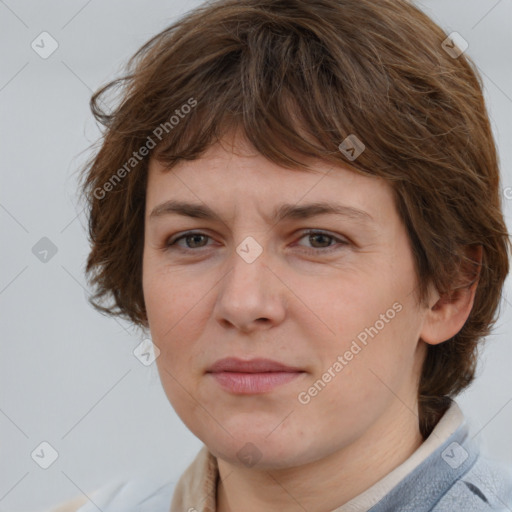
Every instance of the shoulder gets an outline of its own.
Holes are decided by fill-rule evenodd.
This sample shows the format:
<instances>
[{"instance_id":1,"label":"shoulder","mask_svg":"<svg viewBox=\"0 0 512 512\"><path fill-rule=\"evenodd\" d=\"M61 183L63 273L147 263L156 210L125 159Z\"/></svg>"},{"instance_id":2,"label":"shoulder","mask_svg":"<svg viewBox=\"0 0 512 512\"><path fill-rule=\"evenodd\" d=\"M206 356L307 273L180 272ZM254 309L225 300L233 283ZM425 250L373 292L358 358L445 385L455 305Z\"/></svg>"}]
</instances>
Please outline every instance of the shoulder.
<instances>
[{"instance_id":1,"label":"shoulder","mask_svg":"<svg viewBox=\"0 0 512 512\"><path fill-rule=\"evenodd\" d=\"M102 501L113 497L119 492L122 487L128 483L128 481L112 481L101 487L86 495L76 496L70 500L61 503L49 509L45 510L45 512L76 512L84 510L83 507L92 501L96 501L98 498Z\"/></svg>"},{"instance_id":2,"label":"shoulder","mask_svg":"<svg viewBox=\"0 0 512 512\"><path fill-rule=\"evenodd\" d=\"M512 467L480 455L468 471L461 476L451 487L432 510L432 512L442 512L463 509L469 512L478 512L495 511L504 512L512 509Z\"/></svg>"},{"instance_id":3,"label":"shoulder","mask_svg":"<svg viewBox=\"0 0 512 512\"><path fill-rule=\"evenodd\" d=\"M71 500L61 503L61 504L50 509L48 512L74 512L78 511L81 506L87 503L88 499L84 496L80 497L77 497Z\"/></svg>"},{"instance_id":4,"label":"shoulder","mask_svg":"<svg viewBox=\"0 0 512 512\"><path fill-rule=\"evenodd\" d=\"M168 512L175 485L174 481L164 479L153 474L145 473L127 479L113 481L86 496L77 497L47 511L48 512L97 512L98 508L104 512L122 510L126 512L135 511Z\"/></svg>"}]
</instances>

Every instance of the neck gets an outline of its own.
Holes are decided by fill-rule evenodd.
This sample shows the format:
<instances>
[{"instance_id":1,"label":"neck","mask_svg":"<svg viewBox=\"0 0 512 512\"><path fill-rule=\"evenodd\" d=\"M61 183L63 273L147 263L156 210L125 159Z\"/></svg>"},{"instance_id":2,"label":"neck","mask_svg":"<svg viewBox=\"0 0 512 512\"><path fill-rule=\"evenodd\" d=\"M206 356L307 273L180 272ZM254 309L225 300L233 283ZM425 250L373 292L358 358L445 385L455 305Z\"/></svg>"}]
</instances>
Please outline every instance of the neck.
<instances>
[{"instance_id":1,"label":"neck","mask_svg":"<svg viewBox=\"0 0 512 512\"><path fill-rule=\"evenodd\" d=\"M413 412L396 399L394 408L351 444L331 453L328 457L297 467L265 471L231 465L222 459L218 459L219 475L219 482L217 490L217 512L232 512L240 510L247 512L267 511L292 512L322 512L331 511L343 505L366 490L406 460L424 442L419 429L417 403ZM323 497L320 504L318 496Z\"/></svg>"}]
</instances>

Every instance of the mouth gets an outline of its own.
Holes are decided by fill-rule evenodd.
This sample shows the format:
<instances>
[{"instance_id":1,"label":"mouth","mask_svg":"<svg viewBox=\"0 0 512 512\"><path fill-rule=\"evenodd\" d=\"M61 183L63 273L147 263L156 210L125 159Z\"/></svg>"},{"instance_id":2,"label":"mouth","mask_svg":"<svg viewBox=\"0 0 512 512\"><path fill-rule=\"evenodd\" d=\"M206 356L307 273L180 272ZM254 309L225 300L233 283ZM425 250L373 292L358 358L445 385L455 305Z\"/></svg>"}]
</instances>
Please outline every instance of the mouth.
<instances>
[{"instance_id":1,"label":"mouth","mask_svg":"<svg viewBox=\"0 0 512 512\"><path fill-rule=\"evenodd\" d=\"M296 367L292 367L279 362L267 359L254 359L247 361L235 358L228 358L217 361L205 372L212 377L224 390L236 394L259 394L268 392L297 378L306 373L303 369Z\"/></svg>"}]
</instances>

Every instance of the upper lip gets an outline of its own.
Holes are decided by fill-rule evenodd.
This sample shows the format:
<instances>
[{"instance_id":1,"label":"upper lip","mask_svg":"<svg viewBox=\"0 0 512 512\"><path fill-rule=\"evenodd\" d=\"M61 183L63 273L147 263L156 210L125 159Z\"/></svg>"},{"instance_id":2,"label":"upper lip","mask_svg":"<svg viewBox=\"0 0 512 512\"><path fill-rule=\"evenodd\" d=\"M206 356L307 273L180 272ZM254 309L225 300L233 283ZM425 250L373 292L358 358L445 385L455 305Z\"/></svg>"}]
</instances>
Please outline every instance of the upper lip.
<instances>
[{"instance_id":1,"label":"upper lip","mask_svg":"<svg viewBox=\"0 0 512 512\"><path fill-rule=\"evenodd\" d=\"M248 373L279 372L298 372L305 371L300 368L288 366L279 362L268 359L260 358L246 360L230 357L228 358L220 359L208 368L207 373L231 372Z\"/></svg>"}]
</instances>

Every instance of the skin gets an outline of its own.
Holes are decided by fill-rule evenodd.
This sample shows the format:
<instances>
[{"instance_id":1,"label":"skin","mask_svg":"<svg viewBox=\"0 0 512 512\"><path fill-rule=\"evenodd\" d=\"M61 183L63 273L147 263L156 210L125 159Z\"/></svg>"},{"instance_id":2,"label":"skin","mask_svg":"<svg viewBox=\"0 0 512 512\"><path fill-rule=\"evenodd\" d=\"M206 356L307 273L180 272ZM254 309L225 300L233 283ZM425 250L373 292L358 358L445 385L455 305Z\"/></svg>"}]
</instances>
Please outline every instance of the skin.
<instances>
[{"instance_id":1,"label":"skin","mask_svg":"<svg viewBox=\"0 0 512 512\"><path fill-rule=\"evenodd\" d=\"M391 187L380 178L363 176L345 168L312 161L315 173L286 169L266 160L235 133L209 148L199 160L181 162L170 170L155 160L150 160L146 200L143 288L152 339L161 352L156 362L167 397L181 419L218 459L221 482L217 490L217 511L292 511L327 512L350 501L407 459L423 443L418 424L417 387L427 343L439 343L459 332L471 310L476 286L459 291L447 302L432 289L428 306L419 306L415 292L417 284L409 239L394 205ZM305 370L297 379L260 395L235 395L222 389L206 370L216 360L230 356L246 359L262 356ZM359 333L374 324L397 302L403 308L306 404L300 403L297 396L311 387L351 345ZM303 204L324 200L360 209L372 217L370 221L328 214L302 219L288 219L276 224L270 217L274 208L282 203ZM207 205L220 215L221 220L191 218L175 214L151 216L153 209L172 198ZM253 237L264 251L250 264L235 251L247 236ZM245 443L253 443L261 457L252 467L236 456ZM165 247L171 237L192 230L207 236L182 238L175 246ZM306 229L324 230L325 236L303 234Z\"/></svg>"}]
</instances>

